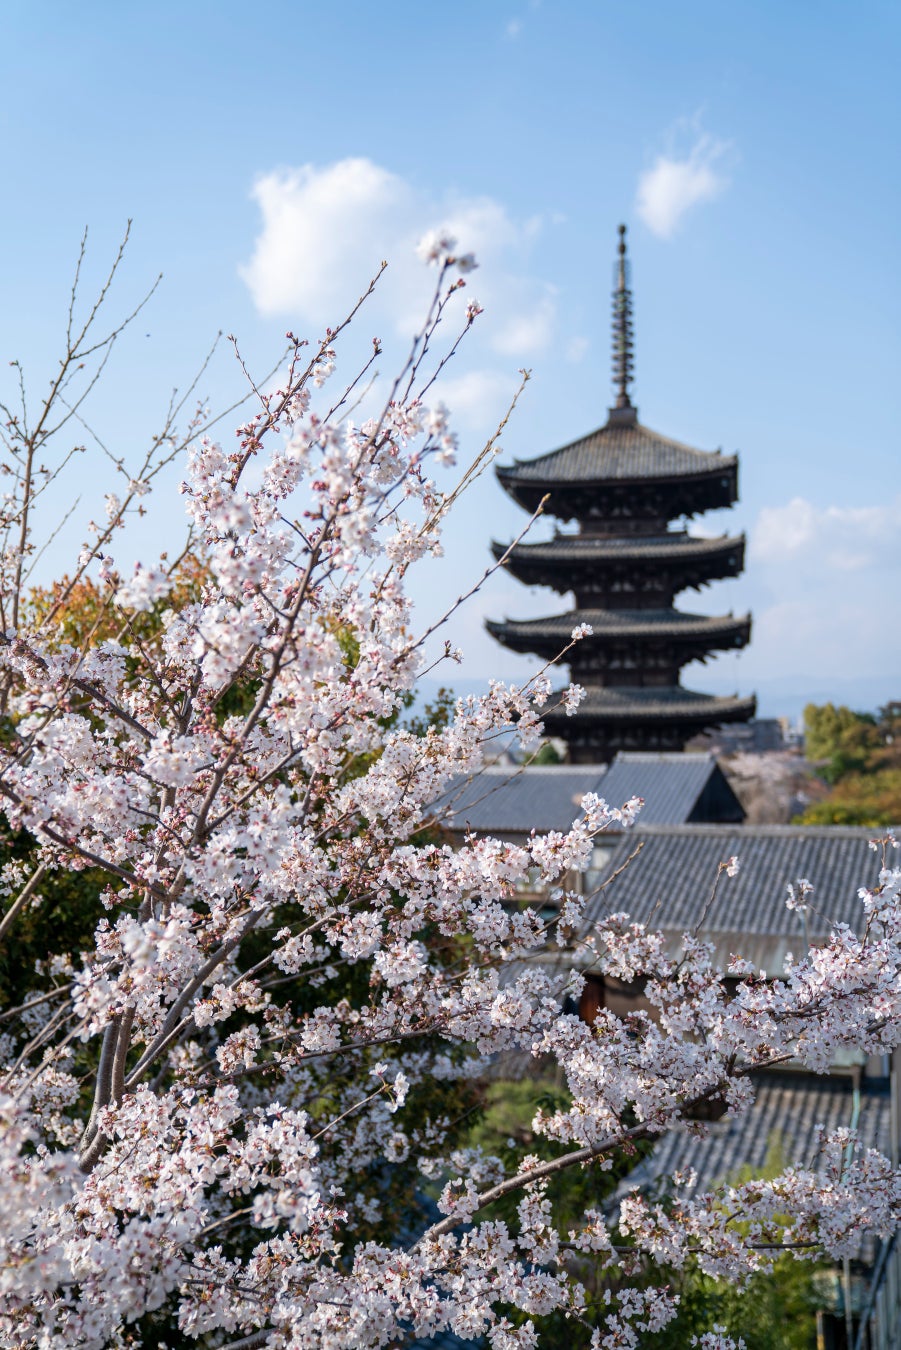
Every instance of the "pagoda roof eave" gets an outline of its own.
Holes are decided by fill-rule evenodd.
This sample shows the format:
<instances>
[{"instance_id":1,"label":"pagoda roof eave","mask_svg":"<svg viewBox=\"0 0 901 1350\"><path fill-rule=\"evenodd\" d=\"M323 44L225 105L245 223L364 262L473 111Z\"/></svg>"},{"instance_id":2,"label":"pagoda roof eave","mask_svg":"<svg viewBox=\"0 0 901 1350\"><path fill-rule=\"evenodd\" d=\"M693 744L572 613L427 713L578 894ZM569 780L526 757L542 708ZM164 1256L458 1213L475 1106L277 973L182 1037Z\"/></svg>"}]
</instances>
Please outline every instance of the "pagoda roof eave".
<instances>
[{"instance_id":1,"label":"pagoda roof eave","mask_svg":"<svg viewBox=\"0 0 901 1350\"><path fill-rule=\"evenodd\" d=\"M623 502L630 505L629 514L670 520L680 516L691 516L711 510L728 508L737 500L738 490L737 462L732 460L722 461L718 470L667 476L588 478L580 481L564 480L535 480L506 477L498 470L500 485L522 509L535 513L544 508L548 514L562 520L595 521L611 518L615 521L621 518Z\"/></svg>"},{"instance_id":2,"label":"pagoda roof eave","mask_svg":"<svg viewBox=\"0 0 901 1350\"><path fill-rule=\"evenodd\" d=\"M609 421L604 426L553 451L529 460L515 460L511 466L497 466L496 474L507 491L514 486L547 487L573 484L600 486L616 483L662 482L681 478L700 479L737 470L737 456L699 450L649 429L636 421L629 424Z\"/></svg>"},{"instance_id":3,"label":"pagoda roof eave","mask_svg":"<svg viewBox=\"0 0 901 1350\"><path fill-rule=\"evenodd\" d=\"M559 535L548 541L517 543L511 546L492 541L491 549L496 561L509 553L508 564L515 562L534 563L542 566L568 568L578 563L619 562L677 563L714 558L745 549L746 541L743 533L736 536L721 535L713 539L686 535L610 537L583 535Z\"/></svg>"},{"instance_id":4,"label":"pagoda roof eave","mask_svg":"<svg viewBox=\"0 0 901 1350\"><path fill-rule=\"evenodd\" d=\"M621 473L616 475L594 474L576 478L522 476L515 471L519 466L496 466L495 473L502 487L512 496L525 491L545 494L568 489L592 490L609 490L613 488L632 488L644 486L671 487L702 485L725 476L729 478L737 474L738 463L737 457L720 457L715 465L684 473L632 474Z\"/></svg>"},{"instance_id":5,"label":"pagoda roof eave","mask_svg":"<svg viewBox=\"0 0 901 1350\"><path fill-rule=\"evenodd\" d=\"M547 732L554 734L557 725L572 729L574 721L599 725L607 723L662 721L701 726L710 726L733 721L746 721L756 714L756 696L724 696L704 694L677 686L643 687L619 686L588 690L575 711L570 715L553 710L566 690L554 691L541 714Z\"/></svg>"},{"instance_id":6,"label":"pagoda roof eave","mask_svg":"<svg viewBox=\"0 0 901 1350\"><path fill-rule=\"evenodd\" d=\"M589 624L593 632L579 641L580 650L607 646L614 640L666 641L678 644L702 642L708 645L731 639L730 645L745 644L750 636L751 616L710 616L687 614L674 610L585 610L528 620L486 621L489 633L511 649L526 652L545 651L555 653L568 643L573 629L580 624Z\"/></svg>"}]
</instances>

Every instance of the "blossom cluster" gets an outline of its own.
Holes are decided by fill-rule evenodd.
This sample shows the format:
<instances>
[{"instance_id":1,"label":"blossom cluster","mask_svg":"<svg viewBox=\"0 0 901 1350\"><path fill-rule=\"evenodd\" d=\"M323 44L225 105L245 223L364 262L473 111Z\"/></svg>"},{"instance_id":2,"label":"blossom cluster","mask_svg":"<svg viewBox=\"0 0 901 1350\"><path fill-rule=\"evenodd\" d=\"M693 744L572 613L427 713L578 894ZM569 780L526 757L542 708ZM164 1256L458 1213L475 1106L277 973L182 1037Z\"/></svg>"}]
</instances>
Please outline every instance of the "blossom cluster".
<instances>
[{"instance_id":1,"label":"blossom cluster","mask_svg":"<svg viewBox=\"0 0 901 1350\"><path fill-rule=\"evenodd\" d=\"M374 1347L451 1330L503 1350L537 1345L536 1317L586 1317L585 1262L621 1270L595 1317L594 1346L632 1346L676 1315L667 1287L630 1279L637 1259L678 1266L691 1256L712 1274L740 1279L768 1264L780 1216L791 1215L788 1241L844 1256L862 1225L887 1233L901 1216L901 1182L884 1158L850 1150L845 1136L825 1139L819 1164L721 1195L656 1207L633 1195L616 1215L588 1209L577 1228L559 1226L546 1180L564 1167L605 1169L618 1149L661 1135L696 1104L719 1098L738 1116L753 1104L753 1072L790 1056L819 1072L846 1046L882 1053L901 1041L901 874L889 866L862 899L862 938L842 926L774 983L736 965L727 980L701 936L688 935L677 961L658 934L615 913L581 941L602 974L644 982L650 1011L623 1018L604 1008L591 1026L566 1009L583 982L578 968L541 960L548 938L547 914L516 899L528 884L558 895L561 930L580 932L583 898L569 878L589 867L597 834L612 822L628 826L642 805L583 797L570 829L514 842L473 836L454 849L436 826L433 806L454 776L477 774L502 735L533 747L550 687L546 677L460 699L449 722L415 734L399 717L423 663L405 584L409 568L438 549L448 502L428 466L451 464L457 447L445 408L430 398L427 354L448 297L473 261L439 235L423 251L439 268L439 300L383 410L357 425L344 408L352 382L319 412L313 394L336 376L335 332L303 366L296 351L285 387L241 428L233 450L198 437L190 448L182 493L207 572L198 598L172 607L165 561L122 582L110 565L100 579L122 626L117 638L73 644L41 616L22 614L0 642L5 734L0 747L0 802L10 828L31 838L36 875L93 869L103 910L91 949L52 962L3 1025L1 1099L0 1341L51 1348L125 1346L141 1318L215 1346ZM552 1163L524 1154L513 1164L458 1145L448 1114L422 1106L430 1086L469 1081L484 1059L505 1050L552 1057L567 1088L567 1105L537 1112L533 1129L556 1146ZM441 1192L434 1221L422 1232L396 1228L372 1178L407 1163ZM515 1220L482 1217L504 1195L518 1197ZM5 870L8 893L30 894L33 877ZM728 1344L715 1328L701 1344Z\"/></svg>"}]
</instances>

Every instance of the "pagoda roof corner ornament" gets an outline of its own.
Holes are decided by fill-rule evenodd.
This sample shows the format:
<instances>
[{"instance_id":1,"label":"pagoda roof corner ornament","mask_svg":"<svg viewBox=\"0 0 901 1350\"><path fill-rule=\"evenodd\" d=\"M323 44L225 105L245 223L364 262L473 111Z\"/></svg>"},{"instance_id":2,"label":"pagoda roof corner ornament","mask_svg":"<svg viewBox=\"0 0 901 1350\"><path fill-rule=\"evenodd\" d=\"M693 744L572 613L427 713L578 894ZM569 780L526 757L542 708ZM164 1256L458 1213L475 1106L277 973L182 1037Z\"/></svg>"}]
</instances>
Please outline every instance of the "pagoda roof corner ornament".
<instances>
[{"instance_id":1,"label":"pagoda roof corner ornament","mask_svg":"<svg viewBox=\"0 0 901 1350\"><path fill-rule=\"evenodd\" d=\"M637 410L629 397L629 385L634 382L634 340L631 290L629 286L629 262L627 256L626 234L627 228L625 224L618 226L619 240L612 308L612 331L613 381L616 392L615 404L609 411L609 425L634 425L637 421Z\"/></svg>"}]
</instances>

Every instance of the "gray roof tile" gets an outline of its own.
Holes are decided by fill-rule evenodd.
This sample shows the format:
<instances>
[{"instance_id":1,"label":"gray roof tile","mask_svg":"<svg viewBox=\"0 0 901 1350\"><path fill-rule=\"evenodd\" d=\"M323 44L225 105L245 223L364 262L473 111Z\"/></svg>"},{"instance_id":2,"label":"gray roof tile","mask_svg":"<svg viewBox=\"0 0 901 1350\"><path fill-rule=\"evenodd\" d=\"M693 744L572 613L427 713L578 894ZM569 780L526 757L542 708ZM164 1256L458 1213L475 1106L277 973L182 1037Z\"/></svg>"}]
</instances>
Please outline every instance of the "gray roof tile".
<instances>
[{"instance_id":1,"label":"gray roof tile","mask_svg":"<svg viewBox=\"0 0 901 1350\"><path fill-rule=\"evenodd\" d=\"M540 832L568 829L580 813L579 803L586 792L597 791L605 770L605 765L572 766L568 765L514 767L516 766L488 766L476 778L456 778L433 808L448 827L458 830L470 828L479 833L526 834L533 828Z\"/></svg>"},{"instance_id":2,"label":"gray roof tile","mask_svg":"<svg viewBox=\"0 0 901 1350\"><path fill-rule=\"evenodd\" d=\"M706 754L651 752L625 752L617 755L602 781L599 792L610 805L619 806L636 795L642 797L645 802L640 818L643 825L670 824L683 824L689 821L705 789L713 778L722 779L721 787L741 810L714 757Z\"/></svg>"},{"instance_id":3,"label":"gray roof tile","mask_svg":"<svg viewBox=\"0 0 901 1350\"><path fill-rule=\"evenodd\" d=\"M531 831L566 830L580 813L580 800L586 792L595 792L613 806L620 806L636 794L646 798L642 818L649 823L683 823L688 820L709 782L722 774L713 755L655 753L618 754L612 765L554 766L491 766L474 779L457 778L435 807L445 824L459 830L470 828L479 833L527 834Z\"/></svg>"},{"instance_id":4,"label":"gray roof tile","mask_svg":"<svg viewBox=\"0 0 901 1350\"><path fill-rule=\"evenodd\" d=\"M513 466L498 468L498 475L502 482L595 483L613 480L628 481L639 479L708 475L724 472L731 473L737 465L737 457L697 450L636 423L629 425L609 423L559 449L525 462L516 461Z\"/></svg>"},{"instance_id":5,"label":"gray roof tile","mask_svg":"<svg viewBox=\"0 0 901 1350\"><path fill-rule=\"evenodd\" d=\"M607 852L602 869L592 879L595 886L616 871L641 842L641 852L589 909L587 924L612 910L627 910L636 921L652 921L655 927L682 932L698 925L707 906L719 864L736 855L741 862L737 877L720 877L716 901L704 920L704 932L743 942L742 934L782 938L798 952L802 933L801 916L786 908L787 885L805 877L815 888L808 922L811 936L826 936L830 919L859 926L861 914L858 887L876 883L881 860L867 845L874 830L854 827L683 825L644 825L640 822Z\"/></svg>"},{"instance_id":6,"label":"gray roof tile","mask_svg":"<svg viewBox=\"0 0 901 1350\"><path fill-rule=\"evenodd\" d=\"M852 1117L852 1085L849 1077L785 1073L759 1077L755 1104L749 1113L734 1119L727 1117L707 1127L707 1138L699 1139L682 1126L666 1133L641 1171L647 1174L663 1176L693 1168L697 1172L696 1193L734 1177L738 1170L749 1165L757 1176L763 1171L770 1145L777 1140L788 1164L812 1165L816 1159L818 1125L830 1131L850 1125ZM861 1147L889 1150L890 1104L888 1093L879 1087L862 1090L859 1126Z\"/></svg>"}]
</instances>

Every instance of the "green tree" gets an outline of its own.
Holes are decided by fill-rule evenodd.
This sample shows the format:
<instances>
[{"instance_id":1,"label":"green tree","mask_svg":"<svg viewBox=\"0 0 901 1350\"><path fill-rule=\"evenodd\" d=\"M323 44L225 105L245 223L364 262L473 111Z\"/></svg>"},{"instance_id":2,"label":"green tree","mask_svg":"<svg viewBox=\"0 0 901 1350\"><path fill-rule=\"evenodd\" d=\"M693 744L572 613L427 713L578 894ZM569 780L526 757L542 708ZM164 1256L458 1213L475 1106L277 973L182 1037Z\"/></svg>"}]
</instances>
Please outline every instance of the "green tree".
<instances>
[{"instance_id":1,"label":"green tree","mask_svg":"<svg viewBox=\"0 0 901 1350\"><path fill-rule=\"evenodd\" d=\"M742 1338L748 1350L816 1350L816 1310L820 1304L815 1275L824 1268L824 1262L799 1261L787 1252L776 1257L771 1270L757 1274L744 1285L713 1279L691 1262L681 1269L653 1270L654 1285L665 1283L679 1298L679 1314L663 1330L642 1339L642 1350L683 1350L716 1323L735 1339ZM532 1134L531 1121L539 1106L547 1110L566 1105L567 1095L549 1076L492 1082L487 1088L482 1114L471 1128L466 1142L502 1156L507 1148L524 1145L543 1157L550 1156L548 1141ZM563 1172L553 1178L554 1199L561 1212L571 1212L575 1225L586 1206L603 1206L622 1179L653 1147L645 1142L631 1156L619 1156L610 1172ZM595 1302L601 1305L606 1289L616 1289L616 1272L602 1273L592 1281L587 1261L581 1276L591 1297L582 1324L555 1314L538 1319L541 1350L582 1350L590 1344ZM788 1163L780 1139L772 1137L762 1170L745 1166L728 1179L728 1184L740 1184L755 1177L777 1177ZM498 1203L497 1216L509 1219L515 1209L515 1199ZM506 1314L514 1323L521 1320L512 1308Z\"/></svg>"},{"instance_id":2,"label":"green tree","mask_svg":"<svg viewBox=\"0 0 901 1350\"><path fill-rule=\"evenodd\" d=\"M744 1340L747 1350L816 1350L816 1309L820 1302L816 1289L815 1273L823 1268L824 1262L800 1261L786 1252L776 1257L771 1270L754 1275L744 1286L711 1278L689 1262L682 1270L671 1272L670 1288L679 1295L679 1314L667 1327L647 1340L647 1350L681 1350L715 1324L723 1327L732 1338ZM744 1166L727 1179L727 1184L738 1185L755 1178L766 1179L778 1176L789 1162L778 1134L771 1138L762 1170Z\"/></svg>"},{"instance_id":3,"label":"green tree","mask_svg":"<svg viewBox=\"0 0 901 1350\"><path fill-rule=\"evenodd\" d=\"M882 744L876 719L872 714L855 712L843 705L837 707L831 703L820 706L808 703L804 711L805 750L808 759L818 764L822 775L828 782L834 784L847 773L864 769L872 755Z\"/></svg>"},{"instance_id":4,"label":"green tree","mask_svg":"<svg viewBox=\"0 0 901 1350\"><path fill-rule=\"evenodd\" d=\"M810 806L798 819L799 823L815 825L830 824L883 826L901 823L901 703L889 702L877 715L855 712L844 706L809 704L805 710L805 742L808 759L817 763L818 772L833 787L828 796Z\"/></svg>"}]
</instances>

